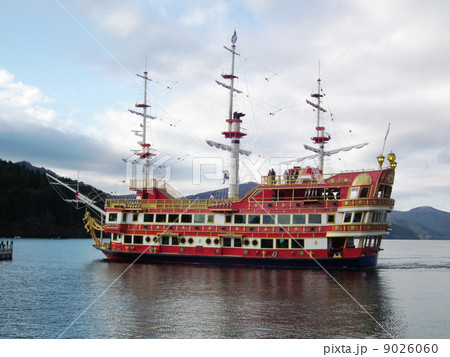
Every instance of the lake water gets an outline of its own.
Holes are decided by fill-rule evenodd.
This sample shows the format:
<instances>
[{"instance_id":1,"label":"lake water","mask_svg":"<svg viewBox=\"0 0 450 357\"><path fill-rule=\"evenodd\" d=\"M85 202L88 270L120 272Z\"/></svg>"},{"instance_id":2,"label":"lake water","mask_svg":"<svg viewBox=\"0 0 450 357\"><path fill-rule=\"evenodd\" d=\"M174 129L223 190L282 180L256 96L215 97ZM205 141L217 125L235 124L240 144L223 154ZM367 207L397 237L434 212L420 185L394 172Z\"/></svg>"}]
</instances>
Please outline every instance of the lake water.
<instances>
[{"instance_id":1,"label":"lake water","mask_svg":"<svg viewBox=\"0 0 450 357\"><path fill-rule=\"evenodd\" d=\"M296 339L311 338L450 338L450 241L384 241L378 267L373 270L360 271L346 270L332 271L329 275L321 270L305 270L167 265L145 265L107 262L101 253L93 248L90 240L19 239L14 241L14 256L12 261L0 261L0 338L55 339L59 337L82 339L94 338L107 339L227 338L237 339L282 338Z\"/></svg>"}]
</instances>

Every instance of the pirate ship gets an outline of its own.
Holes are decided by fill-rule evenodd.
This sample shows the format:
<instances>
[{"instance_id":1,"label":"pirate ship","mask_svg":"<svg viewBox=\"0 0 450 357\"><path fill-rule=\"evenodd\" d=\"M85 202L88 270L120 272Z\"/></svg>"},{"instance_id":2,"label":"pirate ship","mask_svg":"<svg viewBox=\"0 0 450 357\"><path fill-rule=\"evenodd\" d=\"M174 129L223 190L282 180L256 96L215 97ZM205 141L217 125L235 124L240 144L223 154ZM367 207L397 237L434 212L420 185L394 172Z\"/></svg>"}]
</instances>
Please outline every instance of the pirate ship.
<instances>
[{"instance_id":1,"label":"pirate ship","mask_svg":"<svg viewBox=\"0 0 450 357\"><path fill-rule=\"evenodd\" d=\"M324 173L324 157L337 153L366 145L362 144L329 151L324 148L330 139L321 120L321 113L326 111L322 106L321 79L317 79L317 91L307 103L313 107L317 115L316 133L312 140L316 147L304 146L315 153L307 158L317 158L318 167L300 167L305 158L286 163L291 165L282 175L271 174L261 177L261 183L241 197L238 193L239 183L239 156L251 154L240 148L240 141L247 133L241 126L243 114L233 110L234 82L234 62L236 54L236 33L233 34L231 48L225 47L231 54L231 74L221 75L229 84L217 82L229 90L229 107L226 130L222 134L231 141L229 146L208 140L209 145L229 151L229 185L227 198L191 199L179 197L167 182L149 177L149 165L156 152L146 140L147 120L154 118L149 115L146 94L143 103L135 105L139 111L130 111L142 116L140 149L135 155L144 163L142 179L131 179L129 189L136 192L133 198L107 198L104 207L98 207L93 201L76 190L67 186L75 195L76 201L85 204L101 217L97 220L86 210L85 223L93 238L95 247L111 260L131 262L205 264L274 267L292 267L363 268L376 266L382 240L389 232L389 225L386 220L387 214L393 210L394 201L391 197L396 165L394 153L387 154L387 164L382 153L378 158L378 169L328 174ZM56 185L65 185L57 178L49 175L50 182ZM143 73L144 89L147 93L148 73Z\"/></svg>"}]
</instances>

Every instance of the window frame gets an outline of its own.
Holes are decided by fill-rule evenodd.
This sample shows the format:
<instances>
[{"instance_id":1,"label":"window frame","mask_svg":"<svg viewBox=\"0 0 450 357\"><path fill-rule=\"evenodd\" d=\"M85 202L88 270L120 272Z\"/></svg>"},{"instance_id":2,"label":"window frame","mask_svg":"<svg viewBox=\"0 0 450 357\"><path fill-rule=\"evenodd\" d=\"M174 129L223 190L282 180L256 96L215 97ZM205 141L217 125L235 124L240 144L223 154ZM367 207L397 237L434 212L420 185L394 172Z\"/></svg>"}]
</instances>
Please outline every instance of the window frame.
<instances>
[{"instance_id":1,"label":"window frame","mask_svg":"<svg viewBox=\"0 0 450 357\"><path fill-rule=\"evenodd\" d=\"M116 212L112 212L108 214L108 222L118 222L118 213ZM114 216L114 220L113 218Z\"/></svg>"},{"instance_id":2,"label":"window frame","mask_svg":"<svg viewBox=\"0 0 450 357\"><path fill-rule=\"evenodd\" d=\"M264 225L268 224L269 225L274 225L275 223L275 217L273 215L267 214L263 214L262 217L262 224Z\"/></svg>"},{"instance_id":3,"label":"window frame","mask_svg":"<svg viewBox=\"0 0 450 357\"><path fill-rule=\"evenodd\" d=\"M196 224L204 224L206 220L206 215L201 213L198 213L193 215L193 223Z\"/></svg>"},{"instance_id":4,"label":"window frame","mask_svg":"<svg viewBox=\"0 0 450 357\"><path fill-rule=\"evenodd\" d=\"M292 224L297 225L302 225L306 224L306 214L293 214L292 217ZM303 222L293 222L297 219L295 218L302 218Z\"/></svg>"},{"instance_id":5,"label":"window frame","mask_svg":"<svg viewBox=\"0 0 450 357\"><path fill-rule=\"evenodd\" d=\"M291 223L291 215L287 214L278 214L277 217L277 224L282 225L290 225ZM287 223L285 222L281 222L280 219L281 218L287 218Z\"/></svg>"},{"instance_id":6,"label":"window frame","mask_svg":"<svg viewBox=\"0 0 450 357\"><path fill-rule=\"evenodd\" d=\"M357 199L359 197L359 193L360 187L351 187L350 189L348 198L351 199Z\"/></svg>"},{"instance_id":7,"label":"window frame","mask_svg":"<svg viewBox=\"0 0 450 357\"><path fill-rule=\"evenodd\" d=\"M259 214L249 214L248 217L248 224L261 224L261 215ZM258 222L253 222L254 219L257 219ZM251 222L251 217L253 217L252 221Z\"/></svg>"},{"instance_id":8,"label":"window frame","mask_svg":"<svg viewBox=\"0 0 450 357\"><path fill-rule=\"evenodd\" d=\"M167 223L167 214L157 213L155 216L155 223ZM163 218L163 220L159 220L161 219Z\"/></svg>"},{"instance_id":9,"label":"window frame","mask_svg":"<svg viewBox=\"0 0 450 357\"><path fill-rule=\"evenodd\" d=\"M322 224L322 215L320 214L308 214L308 224ZM319 217L319 221L317 222L316 222L312 220L313 216L314 218Z\"/></svg>"}]
</instances>

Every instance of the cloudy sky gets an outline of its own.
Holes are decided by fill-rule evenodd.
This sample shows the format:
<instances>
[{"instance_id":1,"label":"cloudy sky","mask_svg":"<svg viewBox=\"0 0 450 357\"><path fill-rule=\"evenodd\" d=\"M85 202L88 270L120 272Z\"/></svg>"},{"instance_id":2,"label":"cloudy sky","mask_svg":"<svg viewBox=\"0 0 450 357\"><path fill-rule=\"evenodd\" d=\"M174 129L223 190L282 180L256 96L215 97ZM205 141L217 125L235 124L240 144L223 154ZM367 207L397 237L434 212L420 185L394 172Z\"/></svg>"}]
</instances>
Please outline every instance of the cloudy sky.
<instances>
[{"instance_id":1,"label":"cloudy sky","mask_svg":"<svg viewBox=\"0 0 450 357\"><path fill-rule=\"evenodd\" d=\"M316 89L319 67L325 96L324 125L332 137L327 149L367 142L366 148L326 158L325 172L376 168L376 156L381 152L389 122L390 128L383 154L395 151L398 164L394 194L397 210L405 210L424 205L450 211L448 178L450 173L450 67L450 43L448 39L450 4L447 0L312 1L292 0L194 0L190 1L172 0L46 0L40 1L21 0L0 2L0 158L14 162L23 160L51 169L59 174L80 179L108 192L125 193L128 187L123 182L132 175L133 169L122 160L130 157L138 139L131 131L139 129L139 117L126 111L143 100L142 81L134 75L147 69L152 80L149 87L152 119L148 139L159 152L157 174L183 194L223 188L220 172L228 165L227 154L205 144L205 139L226 142L222 135L228 110L226 90L214 82L230 70L230 53L222 47L229 46L233 30L237 31L237 87L244 92L235 98L235 109L245 113L243 126L249 131L242 147L254 153L241 162L241 181L256 181L272 167L279 173L287 167L279 162L311 154L303 149L314 134L315 114L305 101Z\"/></svg>"}]
</instances>

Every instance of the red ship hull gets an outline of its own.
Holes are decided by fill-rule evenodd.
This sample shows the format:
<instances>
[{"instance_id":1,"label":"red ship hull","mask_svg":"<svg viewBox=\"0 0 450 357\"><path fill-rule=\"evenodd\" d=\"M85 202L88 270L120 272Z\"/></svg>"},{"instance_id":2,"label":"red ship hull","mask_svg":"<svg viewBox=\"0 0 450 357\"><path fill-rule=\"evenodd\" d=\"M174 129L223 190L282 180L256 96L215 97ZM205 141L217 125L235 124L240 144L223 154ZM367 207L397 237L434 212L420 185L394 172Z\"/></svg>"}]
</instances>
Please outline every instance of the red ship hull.
<instances>
[{"instance_id":1,"label":"red ship hull","mask_svg":"<svg viewBox=\"0 0 450 357\"><path fill-rule=\"evenodd\" d=\"M107 250L101 250L109 260L131 263L132 262L154 264L162 263L173 264L186 264L231 266L281 268L356 268L372 268L377 265L378 257L378 253L374 252L370 255L356 257L338 258L293 258L261 257L223 256L189 254L174 254L166 253L162 254L144 253L126 252Z\"/></svg>"}]
</instances>

